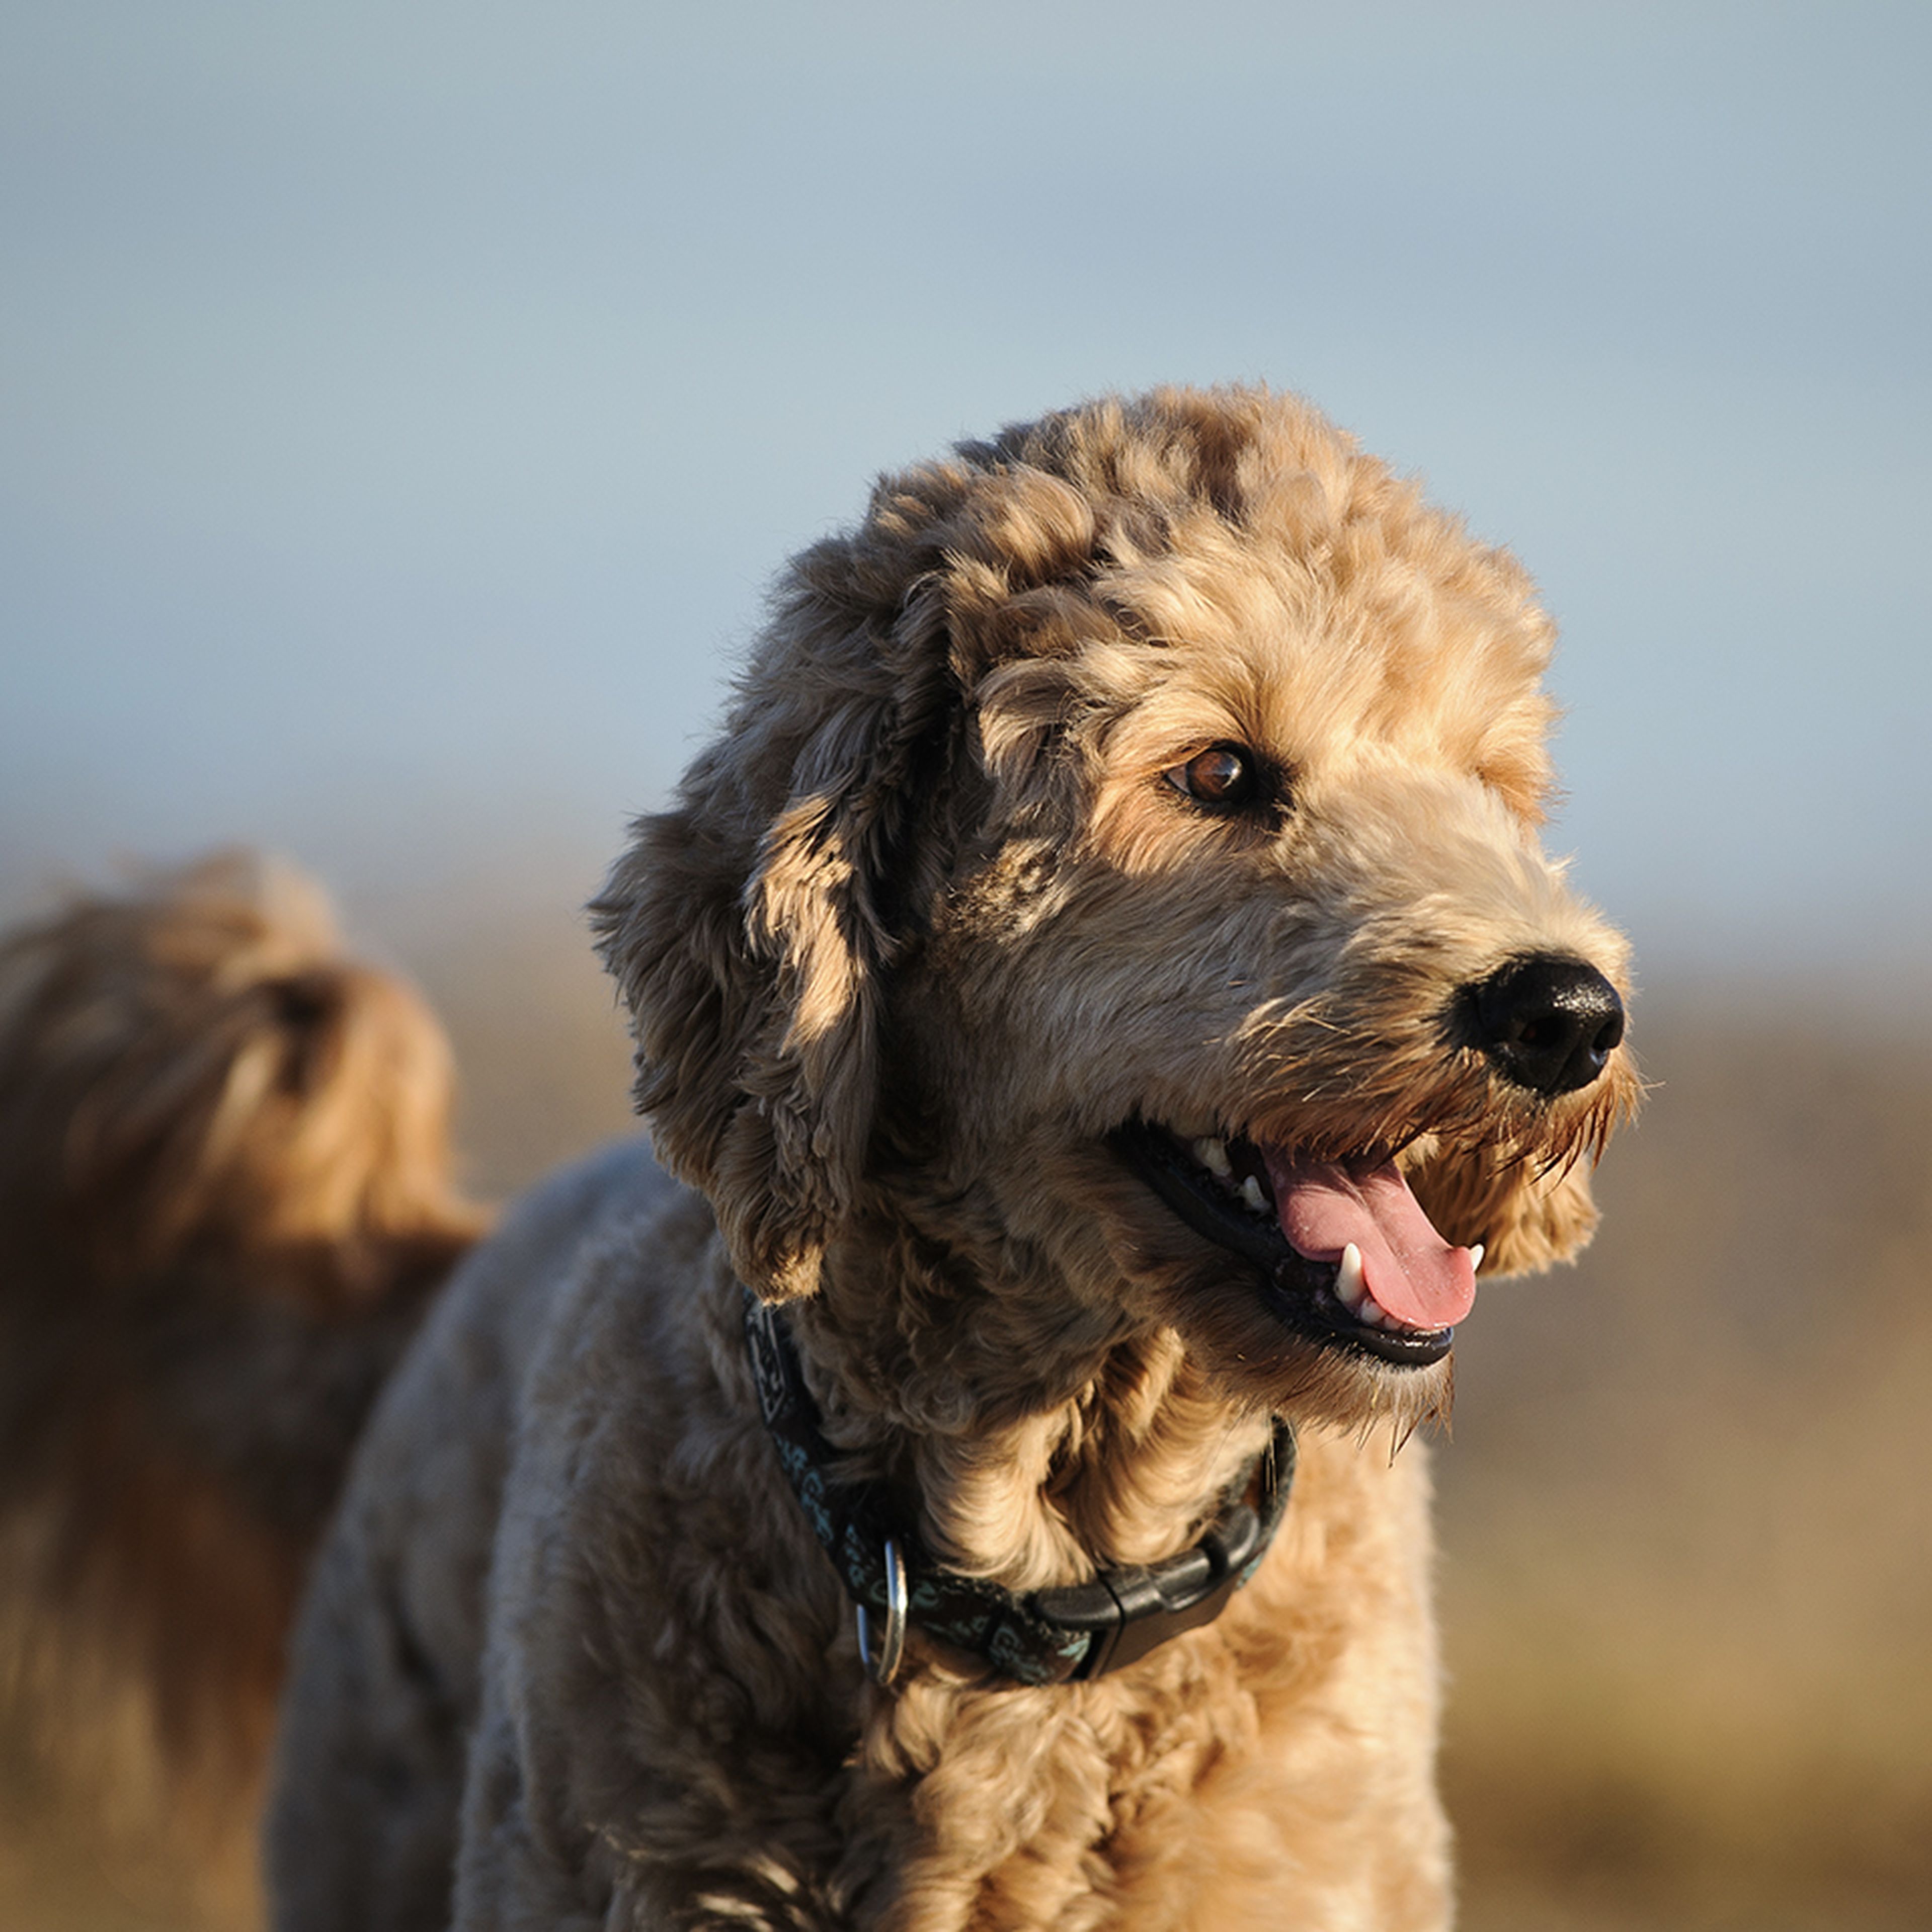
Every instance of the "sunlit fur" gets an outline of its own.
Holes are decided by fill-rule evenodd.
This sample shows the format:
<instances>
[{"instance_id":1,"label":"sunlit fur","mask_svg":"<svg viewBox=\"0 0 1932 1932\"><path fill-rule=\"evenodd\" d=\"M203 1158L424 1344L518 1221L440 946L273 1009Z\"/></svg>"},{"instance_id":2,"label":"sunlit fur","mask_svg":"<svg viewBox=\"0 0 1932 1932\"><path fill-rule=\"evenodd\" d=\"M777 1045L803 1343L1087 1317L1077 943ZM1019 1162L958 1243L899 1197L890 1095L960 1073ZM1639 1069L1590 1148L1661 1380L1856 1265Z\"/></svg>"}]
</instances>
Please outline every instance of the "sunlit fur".
<instances>
[{"instance_id":1,"label":"sunlit fur","mask_svg":"<svg viewBox=\"0 0 1932 1932\"><path fill-rule=\"evenodd\" d=\"M77 1686L142 1685L164 1750L226 1804L256 1776L272 1725L287 1620L363 1413L425 1304L482 1222L451 1188L447 1155L448 1053L437 1024L406 986L343 958L320 896L297 874L236 854L70 904L0 945L0 1511L10 1613L27 1616L38 1676L56 1684L63 1729L86 1730L71 1700Z\"/></svg>"}]
</instances>

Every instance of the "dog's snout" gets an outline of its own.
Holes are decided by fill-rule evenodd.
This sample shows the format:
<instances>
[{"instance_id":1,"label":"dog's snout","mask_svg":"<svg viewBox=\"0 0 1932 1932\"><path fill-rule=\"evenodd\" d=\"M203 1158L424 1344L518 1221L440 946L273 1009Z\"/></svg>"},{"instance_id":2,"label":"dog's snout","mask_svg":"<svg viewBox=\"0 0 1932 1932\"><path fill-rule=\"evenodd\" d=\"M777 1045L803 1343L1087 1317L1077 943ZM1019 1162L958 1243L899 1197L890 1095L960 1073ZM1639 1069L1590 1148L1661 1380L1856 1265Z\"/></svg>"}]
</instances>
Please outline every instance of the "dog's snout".
<instances>
[{"instance_id":1,"label":"dog's snout","mask_svg":"<svg viewBox=\"0 0 1932 1932\"><path fill-rule=\"evenodd\" d=\"M1472 1004L1480 1046L1499 1071L1516 1084L1550 1096L1582 1088L1596 1080L1623 1036L1624 1006L1615 988L1600 971L1579 959L1558 955L1539 954L1515 960L1472 989Z\"/></svg>"}]
</instances>

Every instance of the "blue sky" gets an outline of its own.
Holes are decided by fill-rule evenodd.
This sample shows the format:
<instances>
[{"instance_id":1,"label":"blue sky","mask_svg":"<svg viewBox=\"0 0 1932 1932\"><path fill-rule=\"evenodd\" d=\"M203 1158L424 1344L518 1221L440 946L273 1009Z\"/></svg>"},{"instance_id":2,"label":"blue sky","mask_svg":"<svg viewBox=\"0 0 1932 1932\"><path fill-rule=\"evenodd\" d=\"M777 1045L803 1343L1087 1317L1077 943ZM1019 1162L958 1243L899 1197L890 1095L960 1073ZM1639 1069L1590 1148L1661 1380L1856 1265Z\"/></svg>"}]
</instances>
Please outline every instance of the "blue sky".
<instances>
[{"instance_id":1,"label":"blue sky","mask_svg":"<svg viewBox=\"0 0 1932 1932\"><path fill-rule=\"evenodd\" d=\"M1561 623L1566 806L1553 840L1653 962L1832 968L1932 954L1932 10L1916 4L1194 4L776 5L100 4L4 4L0 45L0 909L54 874L247 836L292 850L357 896L427 882L484 898L577 897L703 737L772 570L790 550L856 514L878 470L1098 389L1254 378L1303 392L1528 563Z\"/></svg>"}]
</instances>

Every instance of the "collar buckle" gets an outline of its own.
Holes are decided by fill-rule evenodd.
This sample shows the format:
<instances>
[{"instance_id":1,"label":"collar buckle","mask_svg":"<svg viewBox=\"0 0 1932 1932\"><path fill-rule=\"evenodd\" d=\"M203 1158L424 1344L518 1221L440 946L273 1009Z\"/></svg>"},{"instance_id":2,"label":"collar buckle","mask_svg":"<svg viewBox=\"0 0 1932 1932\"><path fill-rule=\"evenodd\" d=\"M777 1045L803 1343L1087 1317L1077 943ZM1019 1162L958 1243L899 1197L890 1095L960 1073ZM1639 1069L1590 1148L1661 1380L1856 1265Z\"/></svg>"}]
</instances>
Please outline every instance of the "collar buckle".
<instances>
[{"instance_id":1,"label":"collar buckle","mask_svg":"<svg viewBox=\"0 0 1932 1932\"><path fill-rule=\"evenodd\" d=\"M1260 1464L1259 1489L1253 1504L1238 1502L1228 1508L1192 1547L1160 1564L1103 1571L1090 1584L1034 1593L1030 1605L1048 1623L1090 1633L1088 1650L1072 1676L1084 1682L1129 1665L1174 1636L1213 1622L1264 1555L1280 1516L1285 1473L1292 1474L1295 1443L1288 1426L1278 1422Z\"/></svg>"}]
</instances>

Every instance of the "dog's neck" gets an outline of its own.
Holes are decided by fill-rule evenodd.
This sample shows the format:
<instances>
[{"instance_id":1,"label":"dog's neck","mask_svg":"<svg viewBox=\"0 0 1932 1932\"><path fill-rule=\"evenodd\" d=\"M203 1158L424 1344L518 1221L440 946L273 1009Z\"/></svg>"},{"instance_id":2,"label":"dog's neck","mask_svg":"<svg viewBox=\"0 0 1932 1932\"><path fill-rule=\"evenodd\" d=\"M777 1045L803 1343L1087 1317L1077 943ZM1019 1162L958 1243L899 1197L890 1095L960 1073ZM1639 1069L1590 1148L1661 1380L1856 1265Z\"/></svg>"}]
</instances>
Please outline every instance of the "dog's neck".
<instances>
[{"instance_id":1,"label":"dog's neck","mask_svg":"<svg viewBox=\"0 0 1932 1932\"><path fill-rule=\"evenodd\" d=\"M1100 1568L1156 1562L1186 1547L1270 1438L1270 1418L1235 1408L1213 1389L1172 1330L1123 1334L1097 1320L1046 1340L1037 1333L1037 1310L1069 1302L1028 1282L989 1281L908 1240L851 1240L828 1256L824 1288L794 1316L800 1354L829 1441L866 1474L888 1482L902 1496L932 1556L952 1568L1020 1592L1084 1581ZM902 1327L907 1308L920 1311L914 1340Z\"/></svg>"}]
</instances>

